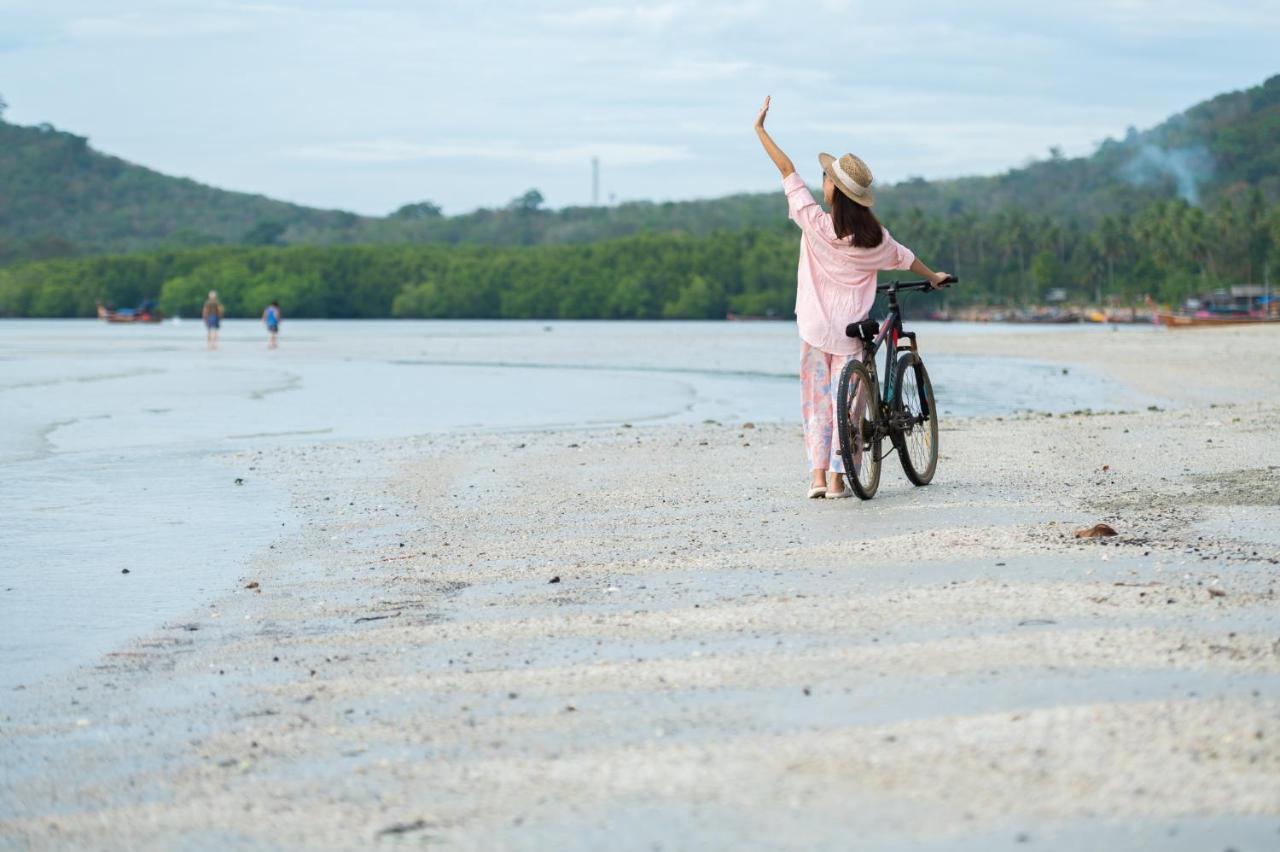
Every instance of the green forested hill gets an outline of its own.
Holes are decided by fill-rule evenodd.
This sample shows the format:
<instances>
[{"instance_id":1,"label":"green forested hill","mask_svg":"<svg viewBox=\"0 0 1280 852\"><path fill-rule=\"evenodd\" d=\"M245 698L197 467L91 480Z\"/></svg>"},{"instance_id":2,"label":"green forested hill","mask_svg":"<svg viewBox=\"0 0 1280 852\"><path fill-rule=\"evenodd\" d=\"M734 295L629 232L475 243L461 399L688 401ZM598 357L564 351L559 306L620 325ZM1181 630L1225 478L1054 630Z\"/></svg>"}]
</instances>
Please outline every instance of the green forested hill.
<instances>
[{"instance_id":1,"label":"green forested hill","mask_svg":"<svg viewBox=\"0 0 1280 852\"><path fill-rule=\"evenodd\" d=\"M170 177L93 150L86 139L45 125L34 127L17 126L0 121L0 255L19 251L18 243L26 243L30 254L49 255L74 250L81 253L121 252L164 245L189 245L250 242L268 235L253 232L264 223L278 223L304 234L322 233L336 240L360 218L348 213L316 210L253 195L218 190L186 179Z\"/></svg>"},{"instance_id":2,"label":"green forested hill","mask_svg":"<svg viewBox=\"0 0 1280 852\"><path fill-rule=\"evenodd\" d=\"M780 193L733 196L711 200L661 203L635 202L604 208L540 209L540 196L532 190L505 208L445 218L431 203L410 204L388 217L362 217L348 212L318 210L249 194L228 192L159 173L92 150L85 138L51 128L16 126L0 121L0 263L36 258L210 245L297 244L473 243L499 245L594 242L643 232L697 234L748 227L784 227ZM1104 143L1091 157L1053 157L1000 175L937 181L912 180L881 189L879 209L888 223L918 211L927 217L982 217L1017 211L1028 217L1047 217L1064 227L1097 225L1103 217L1131 215L1155 202L1181 196L1208 209L1255 186L1268 204L1280 198L1280 75L1250 90L1225 94L1194 107L1151 130Z\"/></svg>"},{"instance_id":3,"label":"green forested hill","mask_svg":"<svg viewBox=\"0 0 1280 852\"><path fill-rule=\"evenodd\" d=\"M794 302L796 233L785 219L781 193L733 196L714 200L545 211L534 189L504 208L445 218L429 201L408 205L385 219L306 208L175 179L93 152L83 139L53 129L0 126L0 316L92 316L96 300L126 305L157 296L166 312L190 315L210 288L223 293L233 314L256 314L267 299L280 299L288 315L322 317L722 317L727 312L788 315ZM1173 300L1245 281L1275 284L1280 263L1280 76L1261 86L1212 99L1148 131L1105 143L1089 158L1050 158L997 176L906 182L880 190L877 209L886 223L930 265L960 274L965 283L952 300L1016 305L1038 302L1055 289L1074 302Z\"/></svg>"},{"instance_id":4,"label":"green forested hill","mask_svg":"<svg viewBox=\"0 0 1280 852\"><path fill-rule=\"evenodd\" d=\"M517 246L439 245L214 247L32 262L0 268L0 316L92 316L96 301L128 306L157 296L166 313L195 316L208 290L217 289L232 315L255 316L269 300L279 299L288 316L348 318L398 317L515 318L721 318L727 312L789 316L794 302L798 235L784 226L689 235L649 233L584 244ZM948 293L953 304L973 302L1015 305L1040 302L1050 290L1062 289L1071 302L1098 304L1111 299L1139 305L1147 294L1166 303L1225 284L1267 280L1268 268L1280 269L1280 206L1265 207L1260 189L1252 186L1240 204L1223 202L1209 214L1181 199L1154 202L1131 215L1105 216L1097 226L1061 225L1048 218L1031 218L1015 210L988 216L942 217L913 212L903 218L899 232L926 263L961 274L963 285Z\"/></svg>"},{"instance_id":5,"label":"green forested hill","mask_svg":"<svg viewBox=\"0 0 1280 852\"><path fill-rule=\"evenodd\" d=\"M1055 157L995 176L900 184L886 195L891 206L901 209L917 206L929 213L989 213L1015 208L1061 220L1096 221L1104 216L1131 213L1155 200L1179 197L1211 209L1224 198L1236 197L1254 185L1271 204L1280 201L1280 78L1279 74L1250 89L1224 94L1202 103L1143 133L1132 129L1123 140L1106 140L1092 156L1071 159Z\"/></svg>"}]
</instances>

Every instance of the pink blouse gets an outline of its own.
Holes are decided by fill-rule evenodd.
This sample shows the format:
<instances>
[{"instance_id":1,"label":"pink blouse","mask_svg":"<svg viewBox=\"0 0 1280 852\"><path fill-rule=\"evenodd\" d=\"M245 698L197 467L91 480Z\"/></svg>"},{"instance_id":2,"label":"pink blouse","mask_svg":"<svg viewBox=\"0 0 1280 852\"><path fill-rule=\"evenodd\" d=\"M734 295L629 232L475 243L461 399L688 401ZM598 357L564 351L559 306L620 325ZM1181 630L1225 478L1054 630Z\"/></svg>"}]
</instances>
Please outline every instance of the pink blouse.
<instances>
[{"instance_id":1,"label":"pink blouse","mask_svg":"<svg viewBox=\"0 0 1280 852\"><path fill-rule=\"evenodd\" d=\"M877 274L880 269L908 269L916 259L914 253L894 240L886 228L882 244L872 249L852 247L849 238L836 238L831 216L818 204L802 179L794 171L783 180L790 218L800 226L802 233L797 278L796 316L800 337L811 345L831 354L860 354L860 342L845 335L846 324L867 318L875 298Z\"/></svg>"}]
</instances>

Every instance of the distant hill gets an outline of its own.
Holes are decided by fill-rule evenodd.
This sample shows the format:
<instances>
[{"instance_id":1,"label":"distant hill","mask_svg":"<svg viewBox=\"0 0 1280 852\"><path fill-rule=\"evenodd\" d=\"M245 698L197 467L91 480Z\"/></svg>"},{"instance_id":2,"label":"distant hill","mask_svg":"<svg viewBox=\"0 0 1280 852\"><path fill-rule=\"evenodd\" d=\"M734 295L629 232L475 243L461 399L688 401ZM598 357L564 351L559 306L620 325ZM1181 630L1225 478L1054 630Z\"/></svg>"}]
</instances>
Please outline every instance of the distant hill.
<instances>
[{"instance_id":1,"label":"distant hill","mask_svg":"<svg viewBox=\"0 0 1280 852\"><path fill-rule=\"evenodd\" d=\"M0 117L0 263L59 256L212 245L432 243L510 245L593 242L644 232L700 235L717 230L785 228L781 193L739 195L709 200L659 203L633 202L605 208L574 207L556 211L541 210L541 197L533 190L507 207L445 218L431 203L410 204L385 218L294 205L256 195L225 191L159 173L92 150L85 138L44 125L32 127L7 124ZM1092 156L1073 158L1057 156L994 176L932 181L911 180L880 189L878 209L888 221L903 215L982 217L1014 209L1036 216L1094 224L1104 216L1129 214L1157 201L1179 197L1206 206L1256 186L1271 203L1280 198L1280 75L1252 89L1217 96L1145 132L1132 131L1122 140L1106 140Z\"/></svg>"},{"instance_id":2,"label":"distant hill","mask_svg":"<svg viewBox=\"0 0 1280 852\"><path fill-rule=\"evenodd\" d=\"M915 181L899 184L882 195L896 209L917 206L932 214L962 211L984 214L1015 206L1039 215L1082 217L1087 220L1132 211L1154 200L1177 197L1209 207L1223 196L1232 196L1249 186L1258 186L1269 201L1280 200L1280 78L1278 74L1256 87L1219 96L1199 104L1142 133L1131 129L1123 140L1107 140L1091 156L1076 158L1053 157L991 177L973 177L931 182Z\"/></svg>"},{"instance_id":3,"label":"distant hill","mask_svg":"<svg viewBox=\"0 0 1280 852\"><path fill-rule=\"evenodd\" d=\"M0 234L12 240L62 240L88 253L129 251L149 247L251 242L269 237L272 222L305 236L323 233L326 240L337 240L361 219L351 213L311 209L259 196L217 189L186 179L168 176L91 149L87 139L46 125L31 127L13 125L0 121Z\"/></svg>"}]
</instances>

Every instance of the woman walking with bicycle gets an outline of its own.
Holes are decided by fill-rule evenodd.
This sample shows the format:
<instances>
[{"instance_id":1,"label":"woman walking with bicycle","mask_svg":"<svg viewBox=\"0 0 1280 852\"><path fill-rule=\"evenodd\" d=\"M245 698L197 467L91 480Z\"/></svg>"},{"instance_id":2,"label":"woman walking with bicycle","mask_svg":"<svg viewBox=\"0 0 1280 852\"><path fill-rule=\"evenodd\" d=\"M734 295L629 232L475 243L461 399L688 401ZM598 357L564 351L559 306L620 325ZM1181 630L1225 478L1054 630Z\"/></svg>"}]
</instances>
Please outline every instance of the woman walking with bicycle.
<instances>
[{"instance_id":1,"label":"woman walking with bicycle","mask_svg":"<svg viewBox=\"0 0 1280 852\"><path fill-rule=\"evenodd\" d=\"M805 440L812 476L808 497L840 498L852 496L843 478L844 466L839 449L835 398L836 382L846 362L862 355L862 341L846 334L847 325L867 319L875 299L877 273L882 269L908 269L926 278L934 286L941 286L949 277L945 272L933 272L890 235L871 210L874 200L871 171L862 160L848 153L838 159L822 153L818 157L824 176L822 193L832 212L823 211L787 156L774 142L764 127L771 100L766 97L754 126L763 147L782 176L790 217L802 230L797 280L796 317L802 344L801 360L802 410Z\"/></svg>"}]
</instances>

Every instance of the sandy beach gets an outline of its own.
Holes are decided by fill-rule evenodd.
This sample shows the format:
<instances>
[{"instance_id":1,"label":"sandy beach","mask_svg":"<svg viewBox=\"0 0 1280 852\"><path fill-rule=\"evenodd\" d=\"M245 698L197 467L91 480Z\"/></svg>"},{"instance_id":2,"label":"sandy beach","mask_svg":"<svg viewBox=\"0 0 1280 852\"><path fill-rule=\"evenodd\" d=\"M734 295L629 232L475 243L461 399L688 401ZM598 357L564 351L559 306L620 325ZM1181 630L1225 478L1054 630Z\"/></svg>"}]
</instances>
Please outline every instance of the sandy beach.
<instances>
[{"instance_id":1,"label":"sandy beach","mask_svg":"<svg viewBox=\"0 0 1280 852\"><path fill-rule=\"evenodd\" d=\"M944 419L938 477L929 488L913 488L890 457L876 500L808 501L799 425L717 421L318 443L221 455L228 480L267 477L290 496L289 523L245 564L234 589L87 667L0 696L0 848L349 848L402 845L465 849L1048 848L1275 849L1280 843L1280 471L1280 328L1249 328L1144 334L996 334L922 341L923 352L1028 357L1104 373L1162 404L1115 411ZM1110 523L1116 538L1076 539L1075 529Z\"/></svg>"}]
</instances>

